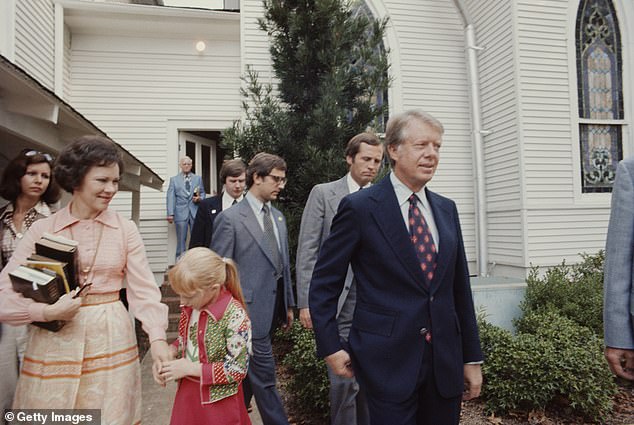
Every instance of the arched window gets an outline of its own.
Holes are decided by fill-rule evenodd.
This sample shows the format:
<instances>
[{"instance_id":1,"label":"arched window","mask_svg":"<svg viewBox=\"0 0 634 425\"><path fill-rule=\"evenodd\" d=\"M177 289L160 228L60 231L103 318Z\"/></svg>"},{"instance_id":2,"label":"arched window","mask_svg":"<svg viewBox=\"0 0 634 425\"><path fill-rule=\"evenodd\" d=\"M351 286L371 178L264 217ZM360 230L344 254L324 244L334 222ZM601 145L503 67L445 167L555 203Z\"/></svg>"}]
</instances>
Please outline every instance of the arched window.
<instances>
[{"instance_id":1,"label":"arched window","mask_svg":"<svg viewBox=\"0 0 634 425\"><path fill-rule=\"evenodd\" d=\"M576 23L576 49L578 96L582 191L586 193L591 192L611 192L617 164L623 155L622 142L622 127L624 123L621 44L618 22L614 7L610 0L582 0L579 6Z\"/></svg>"}]
</instances>

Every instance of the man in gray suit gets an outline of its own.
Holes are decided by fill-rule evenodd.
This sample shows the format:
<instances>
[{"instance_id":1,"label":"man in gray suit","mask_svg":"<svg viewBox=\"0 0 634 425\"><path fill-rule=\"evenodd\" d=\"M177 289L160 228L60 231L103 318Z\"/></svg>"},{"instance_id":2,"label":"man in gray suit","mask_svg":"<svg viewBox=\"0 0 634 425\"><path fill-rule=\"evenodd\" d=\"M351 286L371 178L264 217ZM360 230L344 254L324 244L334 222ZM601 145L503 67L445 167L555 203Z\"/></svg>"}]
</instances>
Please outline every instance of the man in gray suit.
<instances>
[{"instance_id":1,"label":"man in gray suit","mask_svg":"<svg viewBox=\"0 0 634 425\"><path fill-rule=\"evenodd\" d=\"M253 353L250 359L248 372L244 387L245 401L249 401L254 396L264 425L288 425L288 420L276 386L275 365L271 344L271 335L278 326L288 327L292 324L294 301L290 272L287 228L284 216L275 208L271 206L271 201L276 199L286 183L286 163L281 157L266 153L258 153L247 166L246 177L248 191L243 200L234 206L221 212L215 220L210 248L222 256L231 258L237 263L243 292L252 326L252 343Z\"/></svg>"},{"instance_id":2,"label":"man in gray suit","mask_svg":"<svg viewBox=\"0 0 634 425\"><path fill-rule=\"evenodd\" d=\"M625 379L634 380L634 303L634 196L634 156L620 162L618 166L612 195L611 212L606 245L606 257L604 271L604 314L605 356L611 369L614 374Z\"/></svg>"},{"instance_id":3,"label":"man in gray suit","mask_svg":"<svg viewBox=\"0 0 634 425\"><path fill-rule=\"evenodd\" d=\"M349 172L339 180L314 186L310 194L302 215L296 260L298 303L300 321L305 328L312 328L308 299L310 283L314 267L322 244L329 234L332 220L343 197L369 185L376 176L383 156L383 147L376 135L369 133L360 133L349 140L345 153ZM369 424L368 410L363 393L359 391L359 386L355 379L338 376L329 367L331 425L362 425ZM345 341L348 337L355 305L355 287L351 270L349 268L343 291L339 298L337 319L340 337Z\"/></svg>"}]
</instances>

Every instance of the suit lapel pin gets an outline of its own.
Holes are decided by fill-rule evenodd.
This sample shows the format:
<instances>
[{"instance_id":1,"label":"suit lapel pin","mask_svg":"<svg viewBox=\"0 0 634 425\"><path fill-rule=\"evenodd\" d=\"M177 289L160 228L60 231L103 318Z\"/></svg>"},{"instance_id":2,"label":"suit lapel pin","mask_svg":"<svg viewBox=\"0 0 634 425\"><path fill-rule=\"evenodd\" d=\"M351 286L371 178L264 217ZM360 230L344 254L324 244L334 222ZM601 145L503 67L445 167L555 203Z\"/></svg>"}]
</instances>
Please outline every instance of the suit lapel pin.
<instances>
[{"instance_id":1,"label":"suit lapel pin","mask_svg":"<svg viewBox=\"0 0 634 425\"><path fill-rule=\"evenodd\" d=\"M281 216L278 216L278 221L281 221L279 222L283 221L283 218Z\"/></svg>"},{"instance_id":2,"label":"suit lapel pin","mask_svg":"<svg viewBox=\"0 0 634 425\"><path fill-rule=\"evenodd\" d=\"M211 212L213 214L214 214L218 211L216 209L212 209Z\"/></svg>"}]
</instances>

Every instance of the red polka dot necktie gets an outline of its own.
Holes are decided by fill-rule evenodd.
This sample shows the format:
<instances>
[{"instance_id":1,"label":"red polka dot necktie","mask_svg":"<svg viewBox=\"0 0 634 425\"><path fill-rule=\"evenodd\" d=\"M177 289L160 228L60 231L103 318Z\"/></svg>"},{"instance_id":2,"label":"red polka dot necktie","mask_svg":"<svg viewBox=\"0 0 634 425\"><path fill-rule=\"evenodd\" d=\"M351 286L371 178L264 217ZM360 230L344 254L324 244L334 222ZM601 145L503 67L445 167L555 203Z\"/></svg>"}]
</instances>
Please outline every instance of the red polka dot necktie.
<instances>
[{"instance_id":1,"label":"red polka dot necktie","mask_svg":"<svg viewBox=\"0 0 634 425\"><path fill-rule=\"evenodd\" d=\"M420 210L417 205L418 198L416 194L412 194L409 198L410 203L408 217L410 237L420 263L421 269L428 284L433 280L436 264L437 252L433 237L425 220Z\"/></svg>"}]
</instances>

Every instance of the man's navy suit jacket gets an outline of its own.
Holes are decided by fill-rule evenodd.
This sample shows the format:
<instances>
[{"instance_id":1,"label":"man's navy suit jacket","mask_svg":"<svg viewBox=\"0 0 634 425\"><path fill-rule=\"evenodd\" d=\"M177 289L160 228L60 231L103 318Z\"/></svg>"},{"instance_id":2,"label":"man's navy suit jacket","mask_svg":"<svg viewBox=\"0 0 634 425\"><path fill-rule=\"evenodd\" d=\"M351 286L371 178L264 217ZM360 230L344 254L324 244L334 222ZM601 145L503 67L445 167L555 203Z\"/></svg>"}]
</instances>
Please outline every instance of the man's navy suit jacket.
<instances>
[{"instance_id":1,"label":"man's navy suit jacket","mask_svg":"<svg viewBox=\"0 0 634 425\"><path fill-rule=\"evenodd\" d=\"M205 247L210 248L213 229L213 225L215 218L222 210L222 194L207 198L206 198L199 202L194 224L191 232L189 248L198 247Z\"/></svg>"},{"instance_id":2,"label":"man's navy suit jacket","mask_svg":"<svg viewBox=\"0 0 634 425\"><path fill-rule=\"evenodd\" d=\"M438 392L444 397L457 397L464 390L464 363L482 361L482 356L458 213L454 202L426 189L439 236L439 249L435 275L430 285L426 284L390 179L387 175L381 182L369 188L352 194L342 200L333 222L330 235L323 245L311 282L309 301L319 355L324 357L341 349L336 320L337 299L343 287L349 262L357 282L357 303L347 348L352 357L355 374L360 382L373 396L397 402L413 396L423 359L426 329L431 331L434 369Z\"/></svg>"}]
</instances>

